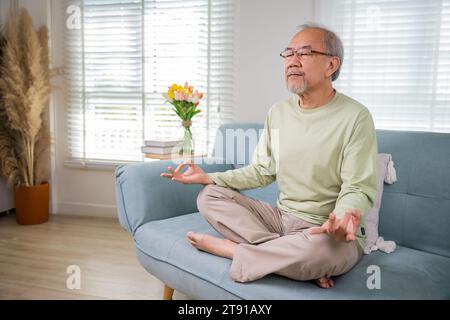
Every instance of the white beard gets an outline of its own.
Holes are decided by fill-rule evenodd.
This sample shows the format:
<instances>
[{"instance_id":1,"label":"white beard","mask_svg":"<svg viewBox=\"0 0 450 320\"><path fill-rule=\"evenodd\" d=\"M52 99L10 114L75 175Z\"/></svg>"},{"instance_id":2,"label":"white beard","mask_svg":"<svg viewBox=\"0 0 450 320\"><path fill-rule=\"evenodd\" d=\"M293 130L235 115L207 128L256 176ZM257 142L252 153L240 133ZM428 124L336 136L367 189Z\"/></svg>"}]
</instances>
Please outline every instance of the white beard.
<instances>
[{"instance_id":1,"label":"white beard","mask_svg":"<svg viewBox=\"0 0 450 320\"><path fill-rule=\"evenodd\" d=\"M289 80L287 80L286 85L287 85L287 89L291 92L298 95L304 93L308 87L306 81L303 80L302 82L296 84L290 83L292 84L289 84Z\"/></svg>"}]
</instances>

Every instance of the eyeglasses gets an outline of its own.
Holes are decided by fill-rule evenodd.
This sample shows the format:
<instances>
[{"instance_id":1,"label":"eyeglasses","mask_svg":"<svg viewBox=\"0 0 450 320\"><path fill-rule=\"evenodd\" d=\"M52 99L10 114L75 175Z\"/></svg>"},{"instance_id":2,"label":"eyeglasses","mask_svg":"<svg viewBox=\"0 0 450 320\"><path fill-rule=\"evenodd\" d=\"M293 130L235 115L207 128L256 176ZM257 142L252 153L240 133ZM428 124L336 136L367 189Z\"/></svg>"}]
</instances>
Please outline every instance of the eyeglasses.
<instances>
[{"instance_id":1,"label":"eyeglasses","mask_svg":"<svg viewBox=\"0 0 450 320\"><path fill-rule=\"evenodd\" d=\"M298 49L288 48L287 48L283 51L280 54L280 56L285 59L291 57L295 54L300 60L303 60L305 56L310 56L314 54L324 55L329 56L334 56L333 54L312 50L313 49L309 46L305 46Z\"/></svg>"}]
</instances>

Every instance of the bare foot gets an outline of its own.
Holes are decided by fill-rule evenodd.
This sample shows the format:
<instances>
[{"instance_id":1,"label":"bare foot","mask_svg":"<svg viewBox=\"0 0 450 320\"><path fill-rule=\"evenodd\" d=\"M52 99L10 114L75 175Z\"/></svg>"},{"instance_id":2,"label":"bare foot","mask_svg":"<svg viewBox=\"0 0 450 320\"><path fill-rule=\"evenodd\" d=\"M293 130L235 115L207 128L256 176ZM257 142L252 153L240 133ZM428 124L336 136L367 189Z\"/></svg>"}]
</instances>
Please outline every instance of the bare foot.
<instances>
[{"instance_id":1,"label":"bare foot","mask_svg":"<svg viewBox=\"0 0 450 320\"><path fill-rule=\"evenodd\" d=\"M314 281L320 287L326 289L326 288L330 288L334 286L334 282L331 278L327 277L323 277Z\"/></svg>"},{"instance_id":2,"label":"bare foot","mask_svg":"<svg viewBox=\"0 0 450 320\"><path fill-rule=\"evenodd\" d=\"M195 247L200 250L204 251L223 257L231 259L233 258L237 243L227 239L223 239L215 237L206 234L196 233L191 231L187 233L187 238L190 243Z\"/></svg>"}]
</instances>

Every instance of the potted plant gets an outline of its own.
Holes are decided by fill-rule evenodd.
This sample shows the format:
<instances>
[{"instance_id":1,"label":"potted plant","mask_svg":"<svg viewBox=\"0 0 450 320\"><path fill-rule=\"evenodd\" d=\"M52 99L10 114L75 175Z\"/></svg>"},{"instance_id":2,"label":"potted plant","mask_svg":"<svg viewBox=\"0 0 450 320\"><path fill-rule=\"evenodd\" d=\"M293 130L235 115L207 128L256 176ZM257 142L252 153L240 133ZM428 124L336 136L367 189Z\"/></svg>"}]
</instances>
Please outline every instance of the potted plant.
<instances>
[{"instance_id":1,"label":"potted plant","mask_svg":"<svg viewBox=\"0 0 450 320\"><path fill-rule=\"evenodd\" d=\"M5 27L1 48L0 71L0 173L15 190L15 198L16 216L18 224L35 224L47 221L49 212L49 173L50 159L49 102L50 86L49 82L48 29L44 26L37 31L33 28L31 17L25 9L21 9L20 14L10 18Z\"/></svg>"}]
</instances>

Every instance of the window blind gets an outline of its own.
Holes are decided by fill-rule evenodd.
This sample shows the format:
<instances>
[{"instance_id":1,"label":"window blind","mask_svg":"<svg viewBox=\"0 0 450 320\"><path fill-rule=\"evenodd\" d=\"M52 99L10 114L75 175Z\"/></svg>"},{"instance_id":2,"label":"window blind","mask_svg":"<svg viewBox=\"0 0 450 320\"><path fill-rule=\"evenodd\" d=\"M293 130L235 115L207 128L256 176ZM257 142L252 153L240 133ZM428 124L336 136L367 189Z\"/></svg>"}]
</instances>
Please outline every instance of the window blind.
<instances>
[{"instance_id":1,"label":"window blind","mask_svg":"<svg viewBox=\"0 0 450 320\"><path fill-rule=\"evenodd\" d=\"M377 128L390 129L450 132L450 0L340 0L336 1L321 1L318 14L320 21L338 33L344 43L345 55L340 76L335 87L366 105L371 111Z\"/></svg>"},{"instance_id":2,"label":"window blind","mask_svg":"<svg viewBox=\"0 0 450 320\"><path fill-rule=\"evenodd\" d=\"M65 36L66 58L66 87L69 154L72 160L90 161L107 160L141 161L143 157L140 149L145 140L158 137L181 138L183 134L180 120L171 109L171 105L165 102L162 95L172 83L184 84L186 80L206 95L198 107L202 110L193 120L193 132L197 151L211 151L215 133L220 124L233 120L234 94L234 23L235 9L233 0L92 0L74 1L66 1L67 7L80 8L80 27L66 28ZM73 14L69 9L67 15Z\"/></svg>"}]
</instances>

